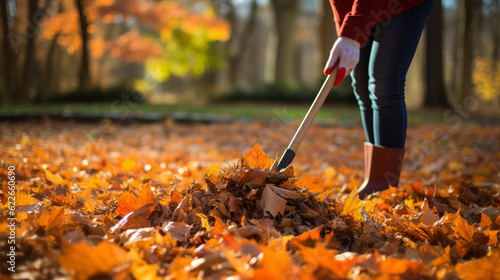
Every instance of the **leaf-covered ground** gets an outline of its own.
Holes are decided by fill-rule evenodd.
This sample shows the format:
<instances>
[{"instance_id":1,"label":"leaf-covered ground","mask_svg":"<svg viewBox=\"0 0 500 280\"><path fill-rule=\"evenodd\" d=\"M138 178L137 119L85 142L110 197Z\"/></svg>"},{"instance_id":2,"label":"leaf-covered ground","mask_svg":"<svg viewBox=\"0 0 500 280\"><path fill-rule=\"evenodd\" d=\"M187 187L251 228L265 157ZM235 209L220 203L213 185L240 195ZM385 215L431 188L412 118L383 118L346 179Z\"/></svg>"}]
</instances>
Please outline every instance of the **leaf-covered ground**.
<instances>
[{"instance_id":1,"label":"leaf-covered ground","mask_svg":"<svg viewBox=\"0 0 500 280\"><path fill-rule=\"evenodd\" d=\"M354 192L362 179L363 135L360 127L312 127L302 145L292 167L278 173L267 170L278 150L285 148L298 124L277 120L261 122L203 125L161 124L123 126L104 121L99 124L64 123L47 120L34 123L1 123L2 215L0 230L2 249L0 273L8 278L49 279L331 279L500 279L499 231L500 227L500 127L485 127L462 124L423 125L409 129L406 162L400 185L361 201ZM8 272L10 223L9 166L13 166L16 186L15 203L15 273Z\"/></svg>"}]
</instances>

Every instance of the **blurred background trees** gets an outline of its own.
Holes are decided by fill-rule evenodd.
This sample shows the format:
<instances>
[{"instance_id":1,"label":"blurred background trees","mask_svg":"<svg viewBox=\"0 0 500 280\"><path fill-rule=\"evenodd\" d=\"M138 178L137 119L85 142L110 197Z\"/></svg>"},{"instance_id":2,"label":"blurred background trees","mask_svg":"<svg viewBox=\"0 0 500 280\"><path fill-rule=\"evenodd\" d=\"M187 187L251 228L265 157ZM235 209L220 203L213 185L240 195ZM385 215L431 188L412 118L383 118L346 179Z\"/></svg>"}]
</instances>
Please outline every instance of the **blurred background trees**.
<instances>
[{"instance_id":1,"label":"blurred background trees","mask_svg":"<svg viewBox=\"0 0 500 280\"><path fill-rule=\"evenodd\" d=\"M149 103L204 102L228 96L234 99L271 100L289 99L299 101L312 100L323 79L322 70L332 44L336 38L331 10L327 0L187 0L169 1L147 0L3 0L0 8L1 72L0 87L2 104L21 103L36 103L58 100L76 91L85 93L99 88L101 101L110 101L120 97L120 89L138 91ZM461 108L495 112L500 110L500 71L499 67L500 17L500 0L440 0L430 19L408 76L407 89L408 107L415 108L425 106ZM335 92L334 96L353 100L348 78ZM106 89L112 89L113 94L106 95Z\"/></svg>"}]
</instances>

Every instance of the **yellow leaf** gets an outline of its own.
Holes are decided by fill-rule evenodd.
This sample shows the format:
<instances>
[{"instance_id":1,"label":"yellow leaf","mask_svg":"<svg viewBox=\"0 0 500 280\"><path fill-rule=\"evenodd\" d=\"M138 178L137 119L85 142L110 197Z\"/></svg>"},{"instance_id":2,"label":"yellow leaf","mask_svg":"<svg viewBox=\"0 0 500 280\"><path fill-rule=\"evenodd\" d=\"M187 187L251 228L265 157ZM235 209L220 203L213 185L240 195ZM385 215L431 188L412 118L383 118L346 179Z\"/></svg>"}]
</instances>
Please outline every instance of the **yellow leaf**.
<instances>
[{"instance_id":1,"label":"yellow leaf","mask_svg":"<svg viewBox=\"0 0 500 280\"><path fill-rule=\"evenodd\" d=\"M262 170L265 169L269 169L272 165L274 161L267 155L265 153L261 146L257 144L251 148L248 152L244 152L244 156L246 161L248 165L251 169L256 168L258 168Z\"/></svg>"},{"instance_id":2,"label":"yellow leaf","mask_svg":"<svg viewBox=\"0 0 500 280\"><path fill-rule=\"evenodd\" d=\"M128 172L136 168L136 161L132 159L126 159L122 164L122 169L126 172Z\"/></svg>"},{"instance_id":3,"label":"yellow leaf","mask_svg":"<svg viewBox=\"0 0 500 280\"><path fill-rule=\"evenodd\" d=\"M354 217L353 218L358 221L362 221L363 219L362 214L361 216L361 211L364 205L363 201L360 200L356 188L354 188L346 201L346 202L342 211L341 215Z\"/></svg>"},{"instance_id":4,"label":"yellow leaf","mask_svg":"<svg viewBox=\"0 0 500 280\"><path fill-rule=\"evenodd\" d=\"M135 279L148 280L160 280L165 278L158 276L157 271L159 270L159 266L158 263L149 265L147 264L142 264L134 263L131 268L131 272Z\"/></svg>"},{"instance_id":5,"label":"yellow leaf","mask_svg":"<svg viewBox=\"0 0 500 280\"><path fill-rule=\"evenodd\" d=\"M211 230L211 228L209 224L207 216L201 213L197 213L197 214L201 219L201 223L202 223L201 227L206 229L207 232L210 232Z\"/></svg>"},{"instance_id":6,"label":"yellow leaf","mask_svg":"<svg viewBox=\"0 0 500 280\"><path fill-rule=\"evenodd\" d=\"M18 192L16 198L16 202L17 206L20 206L31 205L37 202L38 201L34 198L33 198L31 194L26 192L20 192L22 191Z\"/></svg>"},{"instance_id":7,"label":"yellow leaf","mask_svg":"<svg viewBox=\"0 0 500 280\"><path fill-rule=\"evenodd\" d=\"M465 169L465 165L461 162L453 161L448 164L448 170L450 170L452 172L457 172L461 171Z\"/></svg>"}]
</instances>

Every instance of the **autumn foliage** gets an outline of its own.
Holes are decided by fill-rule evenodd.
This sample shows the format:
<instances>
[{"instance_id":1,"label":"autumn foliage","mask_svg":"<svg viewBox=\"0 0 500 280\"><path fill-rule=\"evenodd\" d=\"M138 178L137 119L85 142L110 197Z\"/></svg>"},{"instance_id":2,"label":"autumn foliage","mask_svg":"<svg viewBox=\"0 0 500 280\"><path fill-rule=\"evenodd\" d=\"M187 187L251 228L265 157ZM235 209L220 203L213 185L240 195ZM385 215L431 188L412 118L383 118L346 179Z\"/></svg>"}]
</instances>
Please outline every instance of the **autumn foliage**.
<instances>
[{"instance_id":1,"label":"autumn foliage","mask_svg":"<svg viewBox=\"0 0 500 280\"><path fill-rule=\"evenodd\" d=\"M500 229L500 200L498 183L487 181L499 179L487 165L499 166L499 151L486 155L467 146L467 156L488 157L492 162L475 166L476 177L460 173L465 167L456 158L441 164L443 171L430 165L415 172L420 178L362 200L355 193L362 172L358 169L341 165L315 168L321 173L309 171L302 166L304 157L315 160L304 152L295 165L278 172L269 171L273 160L258 143L228 163L216 147L222 148L230 131L238 139L238 131L247 130L252 134L265 124L226 124L194 127L177 125L110 126L96 134L91 125L57 124L48 122L40 125L2 125L2 148L2 179L9 165L15 165L18 188L16 196L18 273L38 278L70 277L76 279L223 279L497 279L500 273L499 233ZM337 137L350 137L361 133L360 129L335 128ZM498 128L484 129L475 134L480 138L498 133ZM459 136L445 142L452 146L465 144ZM7 205L7 182L3 180L2 204ZM412 128L409 133L416 140L428 127L422 130ZM308 135L321 136L325 129L314 127ZM305 150L314 148L312 137L303 144ZM6 219L1 219L0 234L6 235ZM335 161L347 162L348 158L340 156ZM211 136L199 136L193 131L197 131ZM338 146L353 147L353 143L342 144ZM226 154L228 158L235 156L234 151ZM430 183L433 176L442 177ZM9 211L4 207L2 218Z\"/></svg>"}]
</instances>

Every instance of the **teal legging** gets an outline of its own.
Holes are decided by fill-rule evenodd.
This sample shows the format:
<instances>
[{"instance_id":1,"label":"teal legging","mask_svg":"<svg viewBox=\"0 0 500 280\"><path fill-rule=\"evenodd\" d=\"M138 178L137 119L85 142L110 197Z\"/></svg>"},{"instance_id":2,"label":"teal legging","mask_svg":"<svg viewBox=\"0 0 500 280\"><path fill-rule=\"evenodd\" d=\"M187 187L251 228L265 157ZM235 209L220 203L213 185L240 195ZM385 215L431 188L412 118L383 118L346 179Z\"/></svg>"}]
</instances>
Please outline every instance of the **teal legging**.
<instances>
[{"instance_id":1,"label":"teal legging","mask_svg":"<svg viewBox=\"0 0 500 280\"><path fill-rule=\"evenodd\" d=\"M405 99L405 87L406 75L418 45L423 30L430 14L436 5L436 0L429 0L400 15L375 25L366 44L361 48L359 62L351 74L355 96L359 105L365 134L368 142L390 148L405 148L407 125L407 115Z\"/></svg>"}]
</instances>

